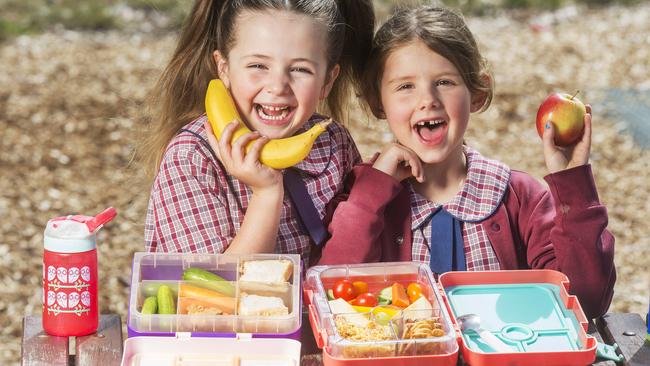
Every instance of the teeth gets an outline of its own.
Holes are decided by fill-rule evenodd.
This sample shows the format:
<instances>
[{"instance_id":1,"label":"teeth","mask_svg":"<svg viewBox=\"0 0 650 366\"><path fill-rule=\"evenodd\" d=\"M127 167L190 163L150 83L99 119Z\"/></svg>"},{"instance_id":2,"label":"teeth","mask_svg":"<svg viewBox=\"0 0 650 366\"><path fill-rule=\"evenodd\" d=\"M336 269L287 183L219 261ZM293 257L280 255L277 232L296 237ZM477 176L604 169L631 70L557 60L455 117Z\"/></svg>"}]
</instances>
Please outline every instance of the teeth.
<instances>
[{"instance_id":1,"label":"teeth","mask_svg":"<svg viewBox=\"0 0 650 366\"><path fill-rule=\"evenodd\" d=\"M287 106L282 107L278 107L270 106L260 105L263 109L271 111L279 111L284 110L290 108Z\"/></svg>"},{"instance_id":2,"label":"teeth","mask_svg":"<svg viewBox=\"0 0 650 366\"><path fill-rule=\"evenodd\" d=\"M418 122L417 125L419 127L432 127L443 123L446 121L439 119L441 120L424 121Z\"/></svg>"},{"instance_id":3,"label":"teeth","mask_svg":"<svg viewBox=\"0 0 650 366\"><path fill-rule=\"evenodd\" d=\"M278 107L259 105L258 112L262 118L269 120L280 120L285 119L289 112L289 107L287 106L282 107ZM281 114L277 115L270 115L266 113L265 112L265 111L272 112L270 111L276 112L281 111Z\"/></svg>"}]
</instances>

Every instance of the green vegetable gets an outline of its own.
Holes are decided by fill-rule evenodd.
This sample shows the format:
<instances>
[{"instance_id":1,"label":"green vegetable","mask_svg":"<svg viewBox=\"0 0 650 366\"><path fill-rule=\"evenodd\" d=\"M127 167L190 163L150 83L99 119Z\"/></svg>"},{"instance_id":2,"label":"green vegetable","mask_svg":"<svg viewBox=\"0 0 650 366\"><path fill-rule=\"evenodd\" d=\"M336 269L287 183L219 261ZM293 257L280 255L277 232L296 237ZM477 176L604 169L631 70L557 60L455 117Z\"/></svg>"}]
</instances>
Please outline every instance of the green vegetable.
<instances>
[{"instance_id":1,"label":"green vegetable","mask_svg":"<svg viewBox=\"0 0 650 366\"><path fill-rule=\"evenodd\" d=\"M157 313L158 303L157 296L150 296L145 299L142 308L141 313L144 314L155 314Z\"/></svg>"},{"instance_id":2,"label":"green vegetable","mask_svg":"<svg viewBox=\"0 0 650 366\"><path fill-rule=\"evenodd\" d=\"M161 285L158 290L157 296L158 314L176 314L175 300L172 292L169 286L165 285Z\"/></svg>"},{"instance_id":3,"label":"green vegetable","mask_svg":"<svg viewBox=\"0 0 650 366\"><path fill-rule=\"evenodd\" d=\"M332 300L336 299L334 297L333 291L332 289L328 289L327 292L328 300Z\"/></svg>"},{"instance_id":4,"label":"green vegetable","mask_svg":"<svg viewBox=\"0 0 650 366\"><path fill-rule=\"evenodd\" d=\"M378 305L388 305L392 303L392 285L381 290L378 296L377 295Z\"/></svg>"},{"instance_id":5,"label":"green vegetable","mask_svg":"<svg viewBox=\"0 0 650 366\"><path fill-rule=\"evenodd\" d=\"M178 283L166 283L158 281L150 281L146 280L142 281L140 285L141 293L146 297L156 296L158 291L159 287L164 284L170 288L174 295L176 295L178 291Z\"/></svg>"},{"instance_id":6,"label":"green vegetable","mask_svg":"<svg viewBox=\"0 0 650 366\"><path fill-rule=\"evenodd\" d=\"M234 297L235 293L235 287L223 278L215 274L199 268L187 268L183 274L183 280L191 282L195 285L218 292L229 297Z\"/></svg>"}]
</instances>

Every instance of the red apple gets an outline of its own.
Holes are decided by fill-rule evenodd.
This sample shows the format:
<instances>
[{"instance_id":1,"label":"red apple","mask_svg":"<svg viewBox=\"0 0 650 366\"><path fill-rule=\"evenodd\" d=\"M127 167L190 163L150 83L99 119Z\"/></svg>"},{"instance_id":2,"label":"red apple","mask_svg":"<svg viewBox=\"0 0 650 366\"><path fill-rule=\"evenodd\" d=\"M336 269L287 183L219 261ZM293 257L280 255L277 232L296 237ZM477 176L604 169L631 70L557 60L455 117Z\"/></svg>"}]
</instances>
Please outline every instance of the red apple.
<instances>
[{"instance_id":1,"label":"red apple","mask_svg":"<svg viewBox=\"0 0 650 366\"><path fill-rule=\"evenodd\" d=\"M554 124L555 136L554 140L556 145L561 146L566 146L574 143L582 137L584 126L584 117L586 113L586 106L576 97L577 93L573 95L562 93L552 93L541 104L538 111L536 121L536 125L539 136L542 137L547 122L550 121Z\"/></svg>"}]
</instances>

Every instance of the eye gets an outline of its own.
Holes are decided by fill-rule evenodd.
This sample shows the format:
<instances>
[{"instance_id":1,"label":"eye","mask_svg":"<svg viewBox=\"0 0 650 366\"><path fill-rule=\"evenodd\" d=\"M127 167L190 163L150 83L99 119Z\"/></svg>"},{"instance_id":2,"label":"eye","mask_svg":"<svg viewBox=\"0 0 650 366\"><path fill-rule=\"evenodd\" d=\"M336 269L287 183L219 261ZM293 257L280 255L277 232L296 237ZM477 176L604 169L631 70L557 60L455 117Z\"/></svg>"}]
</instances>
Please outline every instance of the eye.
<instances>
[{"instance_id":1,"label":"eye","mask_svg":"<svg viewBox=\"0 0 650 366\"><path fill-rule=\"evenodd\" d=\"M413 89L414 87L415 86L411 83L404 83L397 86L396 91L406 90L409 89Z\"/></svg>"},{"instance_id":2,"label":"eye","mask_svg":"<svg viewBox=\"0 0 650 366\"><path fill-rule=\"evenodd\" d=\"M456 85L454 82L454 81L447 79L443 79L436 81L436 86L451 86Z\"/></svg>"},{"instance_id":3,"label":"eye","mask_svg":"<svg viewBox=\"0 0 650 366\"><path fill-rule=\"evenodd\" d=\"M297 66L299 67L295 67L291 68L292 73L293 72L296 72L308 74L313 74L312 70L308 68L304 67L303 67Z\"/></svg>"},{"instance_id":4,"label":"eye","mask_svg":"<svg viewBox=\"0 0 650 366\"><path fill-rule=\"evenodd\" d=\"M253 63L255 64L250 64L246 67L252 69L258 69L262 70L266 69L266 66L263 64L257 63Z\"/></svg>"}]
</instances>

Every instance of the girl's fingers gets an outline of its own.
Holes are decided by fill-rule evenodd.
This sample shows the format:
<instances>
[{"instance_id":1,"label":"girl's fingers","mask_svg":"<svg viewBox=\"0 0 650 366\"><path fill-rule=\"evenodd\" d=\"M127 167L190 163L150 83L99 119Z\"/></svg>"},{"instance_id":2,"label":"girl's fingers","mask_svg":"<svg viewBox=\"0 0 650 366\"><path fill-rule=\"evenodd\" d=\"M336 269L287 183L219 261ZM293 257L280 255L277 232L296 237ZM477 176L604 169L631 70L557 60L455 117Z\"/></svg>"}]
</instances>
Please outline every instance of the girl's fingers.
<instances>
[{"instance_id":1,"label":"girl's fingers","mask_svg":"<svg viewBox=\"0 0 650 366\"><path fill-rule=\"evenodd\" d=\"M254 164L258 161L260 156L261 150L266 143L271 139L265 136L261 136L256 140L252 143L250 148L246 154L244 162L246 164Z\"/></svg>"},{"instance_id":2,"label":"girl's fingers","mask_svg":"<svg viewBox=\"0 0 650 366\"><path fill-rule=\"evenodd\" d=\"M550 120L545 123L544 130L542 137L545 155L549 156L553 154L557 150L557 146L555 145L554 138L554 125Z\"/></svg>"},{"instance_id":3,"label":"girl's fingers","mask_svg":"<svg viewBox=\"0 0 650 366\"><path fill-rule=\"evenodd\" d=\"M249 143L253 140L259 138L260 133L256 131L251 133L247 133L237 138L232 144L232 158L238 162L243 162L247 154L246 149Z\"/></svg>"},{"instance_id":4,"label":"girl's fingers","mask_svg":"<svg viewBox=\"0 0 650 366\"><path fill-rule=\"evenodd\" d=\"M221 160L221 158L219 152L219 145L217 140L212 130L210 123L207 120L204 122L204 126L206 133L208 141L212 149L215 153L218 159Z\"/></svg>"},{"instance_id":5,"label":"girl's fingers","mask_svg":"<svg viewBox=\"0 0 650 366\"><path fill-rule=\"evenodd\" d=\"M592 134L592 123L591 106L587 104L587 114L585 114L584 121L584 131L582 139L583 141L587 141L590 146Z\"/></svg>"},{"instance_id":6,"label":"girl's fingers","mask_svg":"<svg viewBox=\"0 0 650 366\"><path fill-rule=\"evenodd\" d=\"M571 159L572 160L571 165L576 166L587 164L589 160L591 146L592 132L592 117L590 113L586 113L584 119L584 129L583 134L581 138L578 143L576 143ZM587 110L590 111L590 108Z\"/></svg>"},{"instance_id":7,"label":"girl's fingers","mask_svg":"<svg viewBox=\"0 0 650 366\"><path fill-rule=\"evenodd\" d=\"M415 177L418 182L422 183L424 180L422 168L420 159L415 154L409 153L408 156L408 161L411 168L411 173L413 177Z\"/></svg>"},{"instance_id":8,"label":"girl's fingers","mask_svg":"<svg viewBox=\"0 0 650 366\"><path fill-rule=\"evenodd\" d=\"M219 143L220 148L224 151L228 151L229 153L231 146L231 142L232 136L236 127L238 123L236 120L234 120L226 126L222 132L222 133L218 141Z\"/></svg>"}]
</instances>

